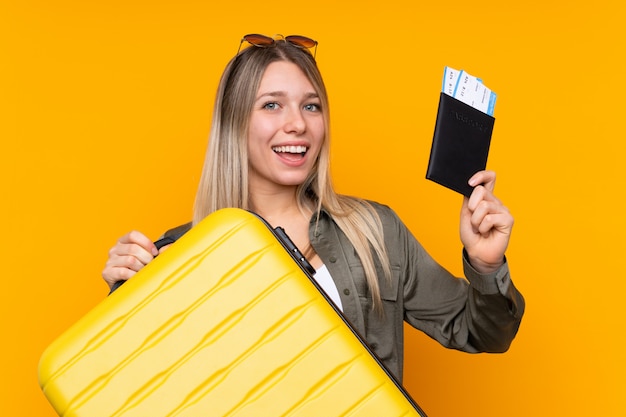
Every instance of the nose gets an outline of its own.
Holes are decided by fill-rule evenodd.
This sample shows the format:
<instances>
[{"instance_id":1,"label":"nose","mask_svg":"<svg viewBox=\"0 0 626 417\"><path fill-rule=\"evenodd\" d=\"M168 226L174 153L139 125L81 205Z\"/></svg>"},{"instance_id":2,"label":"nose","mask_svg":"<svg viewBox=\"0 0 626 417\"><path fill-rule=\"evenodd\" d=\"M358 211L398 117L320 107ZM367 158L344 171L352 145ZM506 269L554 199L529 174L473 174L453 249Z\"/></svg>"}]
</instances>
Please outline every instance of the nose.
<instances>
[{"instance_id":1,"label":"nose","mask_svg":"<svg viewBox=\"0 0 626 417\"><path fill-rule=\"evenodd\" d=\"M289 133L302 134L306 129L306 121L302 113L302 109L291 109L286 115L284 126L284 130Z\"/></svg>"}]
</instances>

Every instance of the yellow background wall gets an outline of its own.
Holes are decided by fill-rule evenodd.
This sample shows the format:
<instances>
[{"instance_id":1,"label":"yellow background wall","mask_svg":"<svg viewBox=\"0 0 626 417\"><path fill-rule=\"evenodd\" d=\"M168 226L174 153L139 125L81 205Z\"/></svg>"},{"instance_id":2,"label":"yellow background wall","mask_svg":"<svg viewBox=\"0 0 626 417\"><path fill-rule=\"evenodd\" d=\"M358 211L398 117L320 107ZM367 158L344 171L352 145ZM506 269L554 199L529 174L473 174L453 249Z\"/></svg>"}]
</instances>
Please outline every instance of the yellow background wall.
<instances>
[{"instance_id":1,"label":"yellow background wall","mask_svg":"<svg viewBox=\"0 0 626 417\"><path fill-rule=\"evenodd\" d=\"M430 416L551 416L626 416L624 235L626 227L624 156L624 99L625 5L621 0L504 2L500 0L475 0L471 2L359 1L320 0L315 2L215 2L195 0L0 0L0 173L2 205L0 314L2 330L0 392L3 416L54 416L37 383L37 364L44 347L107 295L107 288L99 276L109 249L118 237L134 227L155 238L166 229L188 220L208 133L213 97L220 73L245 32L304 34L319 40L317 57L330 91L333 120L333 167L337 189L392 205L430 252L453 272L461 273L457 212L461 202L459 196L424 179L443 69L447 64L481 77L499 95L489 167L499 173L497 192L517 218L509 254L514 280L527 299L527 313L512 349L504 355L470 355L446 350L412 329L407 332L405 386Z\"/></svg>"}]
</instances>

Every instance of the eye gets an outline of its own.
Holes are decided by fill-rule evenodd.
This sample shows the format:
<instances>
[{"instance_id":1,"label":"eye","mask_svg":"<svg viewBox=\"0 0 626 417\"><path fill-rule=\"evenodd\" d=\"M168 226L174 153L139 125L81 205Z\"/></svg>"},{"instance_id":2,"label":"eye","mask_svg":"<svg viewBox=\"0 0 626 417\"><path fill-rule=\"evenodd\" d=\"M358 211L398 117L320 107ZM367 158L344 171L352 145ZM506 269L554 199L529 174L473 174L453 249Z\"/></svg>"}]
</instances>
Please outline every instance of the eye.
<instances>
[{"instance_id":1,"label":"eye","mask_svg":"<svg viewBox=\"0 0 626 417\"><path fill-rule=\"evenodd\" d=\"M312 103L305 105L304 108L307 111L316 112L320 111L320 105L316 103Z\"/></svg>"},{"instance_id":2,"label":"eye","mask_svg":"<svg viewBox=\"0 0 626 417\"><path fill-rule=\"evenodd\" d=\"M264 110L265 109L270 110L275 110L279 107L278 103L274 102L268 102L263 105Z\"/></svg>"}]
</instances>

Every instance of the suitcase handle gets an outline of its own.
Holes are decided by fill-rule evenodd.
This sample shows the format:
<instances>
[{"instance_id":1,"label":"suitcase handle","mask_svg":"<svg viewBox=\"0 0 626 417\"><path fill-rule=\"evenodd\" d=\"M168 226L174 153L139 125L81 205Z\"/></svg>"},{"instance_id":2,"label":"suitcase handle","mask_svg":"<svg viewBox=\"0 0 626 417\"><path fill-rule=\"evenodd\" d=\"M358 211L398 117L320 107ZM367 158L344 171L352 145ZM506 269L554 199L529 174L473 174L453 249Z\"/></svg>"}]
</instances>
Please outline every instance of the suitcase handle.
<instances>
[{"instance_id":1,"label":"suitcase handle","mask_svg":"<svg viewBox=\"0 0 626 417\"><path fill-rule=\"evenodd\" d=\"M289 237L283 228L279 226L273 229L274 234L292 256L305 271L312 276L316 273L315 269L308 261ZM155 246L159 249L164 246L175 242L179 236L174 238L167 236L154 242ZM114 283L110 290L109 295L117 289L124 284L125 280L121 280Z\"/></svg>"},{"instance_id":2,"label":"suitcase handle","mask_svg":"<svg viewBox=\"0 0 626 417\"><path fill-rule=\"evenodd\" d=\"M157 249L159 249L166 245L174 243L177 239L167 236L169 237L164 237L154 242L154 246L155 245ZM122 285L127 281L123 280L119 280L121 281L116 281L113 285L110 290L109 295L119 288Z\"/></svg>"},{"instance_id":3,"label":"suitcase handle","mask_svg":"<svg viewBox=\"0 0 626 417\"><path fill-rule=\"evenodd\" d=\"M308 261L289 237L283 228L279 226L273 229L276 237L280 240L283 245L288 251L295 259L304 270L312 276L316 273L315 269Z\"/></svg>"}]
</instances>

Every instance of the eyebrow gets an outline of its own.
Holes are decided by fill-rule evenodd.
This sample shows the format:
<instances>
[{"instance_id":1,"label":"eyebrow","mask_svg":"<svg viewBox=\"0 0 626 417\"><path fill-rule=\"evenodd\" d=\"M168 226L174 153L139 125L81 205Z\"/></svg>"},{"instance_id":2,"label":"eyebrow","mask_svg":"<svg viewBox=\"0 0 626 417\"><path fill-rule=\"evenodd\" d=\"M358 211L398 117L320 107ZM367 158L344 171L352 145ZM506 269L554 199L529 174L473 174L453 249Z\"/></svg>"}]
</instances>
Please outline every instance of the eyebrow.
<instances>
[{"instance_id":1,"label":"eyebrow","mask_svg":"<svg viewBox=\"0 0 626 417\"><path fill-rule=\"evenodd\" d=\"M283 97L287 96L287 92L283 91L270 91L257 96L256 100L258 100L265 97ZM319 94L315 92L305 93L305 98L308 99L315 98L319 98Z\"/></svg>"}]
</instances>

